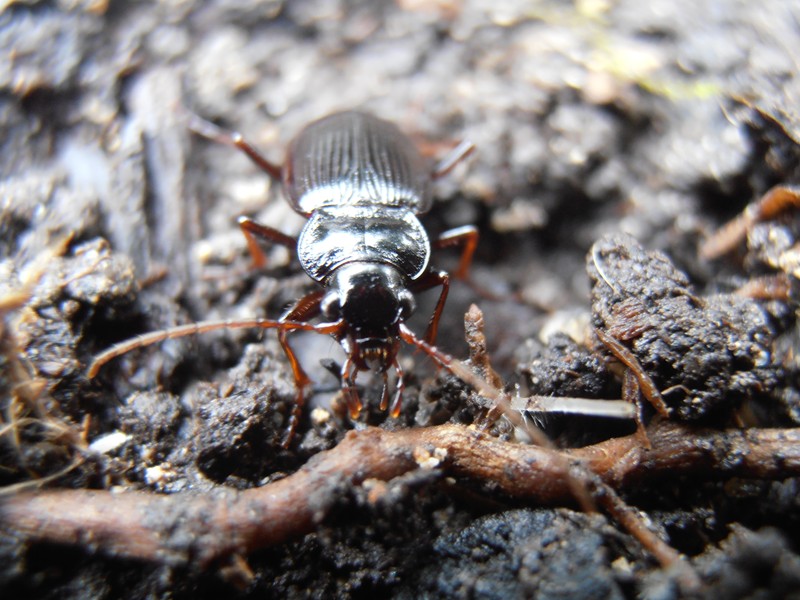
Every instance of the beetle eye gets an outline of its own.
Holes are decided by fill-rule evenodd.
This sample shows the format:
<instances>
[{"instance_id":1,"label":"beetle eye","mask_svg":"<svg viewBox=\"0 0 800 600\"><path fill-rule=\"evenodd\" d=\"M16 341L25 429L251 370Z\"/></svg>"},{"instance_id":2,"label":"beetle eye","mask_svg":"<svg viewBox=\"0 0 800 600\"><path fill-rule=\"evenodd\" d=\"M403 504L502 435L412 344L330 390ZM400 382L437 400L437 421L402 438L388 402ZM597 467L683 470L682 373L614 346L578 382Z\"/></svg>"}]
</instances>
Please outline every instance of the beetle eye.
<instances>
[{"instance_id":1,"label":"beetle eye","mask_svg":"<svg viewBox=\"0 0 800 600\"><path fill-rule=\"evenodd\" d=\"M323 297L321 304L321 312L326 319L333 320L338 320L341 316L341 304L339 296L337 293L328 293Z\"/></svg>"},{"instance_id":2,"label":"beetle eye","mask_svg":"<svg viewBox=\"0 0 800 600\"><path fill-rule=\"evenodd\" d=\"M410 291L406 290L402 290L399 295L400 315L400 319L404 321L410 318L416 307L414 298Z\"/></svg>"}]
</instances>

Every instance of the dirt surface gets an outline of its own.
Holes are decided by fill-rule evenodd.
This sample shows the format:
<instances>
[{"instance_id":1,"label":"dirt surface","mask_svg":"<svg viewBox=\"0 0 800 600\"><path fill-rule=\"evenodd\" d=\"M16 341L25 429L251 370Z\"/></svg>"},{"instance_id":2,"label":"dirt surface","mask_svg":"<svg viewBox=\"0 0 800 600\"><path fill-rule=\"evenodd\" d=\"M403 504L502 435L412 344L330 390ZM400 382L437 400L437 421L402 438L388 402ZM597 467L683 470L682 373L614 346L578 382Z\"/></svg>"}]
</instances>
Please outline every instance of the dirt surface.
<instances>
[{"instance_id":1,"label":"dirt surface","mask_svg":"<svg viewBox=\"0 0 800 600\"><path fill-rule=\"evenodd\" d=\"M795 244L800 233L796 210L754 225L722 257L701 258L703 240L775 185L800 185L799 55L800 12L793 2L529 2L145 1L0 2L0 301L2 362L0 452L0 592L4 597L93 598L315 597L574 598L783 597L800 594L798 478L669 477L622 489L623 499L643 512L649 525L696 569L702 587L690 590L610 517L569 507L543 507L498 491L491 483L420 470L382 482L342 482L336 499L308 489L315 516L313 531L226 561L140 560L108 548L89 530L72 545L52 543L2 520L2 500L40 487L205 495L211 499L277 482L369 424L391 430L482 421L487 402L418 352L404 348L405 402L397 420L378 409L381 379L358 378L367 408L354 423L344 411L338 381L319 362L344 360L331 338L297 333L293 342L314 384L292 445L282 445L296 393L291 370L272 331L234 330L172 340L119 357L90 381L86 370L94 354L133 336L193 321L277 316L314 286L285 248L269 249L269 268L254 271L235 218L245 213L292 236L304 225L266 175L235 150L189 133L187 110L242 133L276 163L302 125L334 111L359 108L394 122L433 158L465 138L477 144L478 152L435 186L436 204L423 221L432 237L449 228L475 223L482 235L472 270L474 284L454 283L437 342L444 351L466 359L463 314L473 301L484 311L490 363L511 393L607 399L642 397L645 423L666 419L709 429L800 427L800 365L797 360ZM560 446L578 446L637 431L632 421L530 414ZM409 326L421 335L436 298L427 292ZM433 256L437 266L455 270L458 254L445 249ZM491 430L512 442L517 434L504 417ZM778 280L783 293L753 293Z\"/></svg>"}]
</instances>

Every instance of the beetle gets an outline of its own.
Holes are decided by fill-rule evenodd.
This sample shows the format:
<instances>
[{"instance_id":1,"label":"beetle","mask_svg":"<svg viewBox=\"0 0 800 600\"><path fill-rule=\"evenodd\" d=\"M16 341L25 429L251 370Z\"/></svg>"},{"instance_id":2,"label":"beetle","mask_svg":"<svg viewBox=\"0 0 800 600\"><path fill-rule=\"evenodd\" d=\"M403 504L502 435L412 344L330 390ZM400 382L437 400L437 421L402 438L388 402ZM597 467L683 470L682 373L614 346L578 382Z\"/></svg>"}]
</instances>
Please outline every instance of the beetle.
<instances>
[{"instance_id":1,"label":"beetle","mask_svg":"<svg viewBox=\"0 0 800 600\"><path fill-rule=\"evenodd\" d=\"M340 370L341 387L352 418L357 417L362 407L354 382L359 371L373 371L384 378L380 408L398 417L403 394L403 373L397 358L401 340L431 353L450 286L450 274L429 266L432 248L463 246L455 277L465 279L479 238L474 225L448 230L432 242L418 218L432 206L431 181L451 171L456 164L475 149L469 142L462 142L432 167L408 137L391 123L361 111L338 112L308 124L290 143L282 166L269 161L239 133L226 131L195 115L189 115L189 127L194 133L241 150L265 173L280 183L292 208L308 219L297 239L245 216L238 219L255 267L264 267L267 259L258 242L276 243L295 250L303 269L319 287L298 300L278 320L264 319L202 322L155 332L116 345L95 357L88 374L92 378L104 363L129 351L167 339L222 328L260 327L277 329L279 340L293 371L297 394L285 441L290 441L304 403L304 390L311 382L288 341L288 334L299 329L332 335L347 354ZM404 324L415 310L415 294L438 286L441 290L422 341ZM396 376L396 391L390 404L388 373L391 368ZM310 323L320 317L322 323Z\"/></svg>"}]
</instances>

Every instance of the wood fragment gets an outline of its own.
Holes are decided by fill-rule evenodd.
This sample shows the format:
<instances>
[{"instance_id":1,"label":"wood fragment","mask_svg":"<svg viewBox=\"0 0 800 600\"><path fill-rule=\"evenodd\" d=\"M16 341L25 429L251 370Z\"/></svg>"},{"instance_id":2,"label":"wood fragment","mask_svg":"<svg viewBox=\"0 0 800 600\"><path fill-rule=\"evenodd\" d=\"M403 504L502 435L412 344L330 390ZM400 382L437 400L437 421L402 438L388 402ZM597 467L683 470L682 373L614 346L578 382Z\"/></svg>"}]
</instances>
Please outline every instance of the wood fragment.
<instances>
[{"instance_id":1,"label":"wood fragment","mask_svg":"<svg viewBox=\"0 0 800 600\"><path fill-rule=\"evenodd\" d=\"M617 340L599 328L595 328L594 332L603 345L636 376L639 386L640 391L654 407L662 417L669 418L670 411L663 399L656 385L641 365L635 355L626 347Z\"/></svg>"},{"instance_id":2,"label":"wood fragment","mask_svg":"<svg viewBox=\"0 0 800 600\"><path fill-rule=\"evenodd\" d=\"M326 517L326 507L333 506L347 486L360 486L366 479L389 480L419 467L413 456L418 447L447 454L440 468L448 475L486 483L509 496L543 504L573 504L574 498L567 470L574 461L580 461L612 489L625 489L650 480L691 475L707 478L746 477L762 479L780 479L800 475L800 429L700 430L665 422L649 432L652 450L643 449L636 434L567 452L504 442L463 426L453 425L389 432L379 429L351 432L337 448L319 454L293 475L259 488L242 491L222 489L215 493L159 495L141 491L115 492L104 490L51 490L21 493L0 499L0 528L27 539L86 546L91 539L91 548L113 555L170 564L191 564L204 568L222 559L286 541L314 530Z\"/></svg>"},{"instance_id":3,"label":"wood fragment","mask_svg":"<svg viewBox=\"0 0 800 600\"><path fill-rule=\"evenodd\" d=\"M793 186L774 186L758 200L748 205L742 213L724 225L703 243L700 249L700 257L707 260L712 260L730 252L744 239L748 232L756 223L774 218L787 209L800 207L800 188Z\"/></svg>"}]
</instances>

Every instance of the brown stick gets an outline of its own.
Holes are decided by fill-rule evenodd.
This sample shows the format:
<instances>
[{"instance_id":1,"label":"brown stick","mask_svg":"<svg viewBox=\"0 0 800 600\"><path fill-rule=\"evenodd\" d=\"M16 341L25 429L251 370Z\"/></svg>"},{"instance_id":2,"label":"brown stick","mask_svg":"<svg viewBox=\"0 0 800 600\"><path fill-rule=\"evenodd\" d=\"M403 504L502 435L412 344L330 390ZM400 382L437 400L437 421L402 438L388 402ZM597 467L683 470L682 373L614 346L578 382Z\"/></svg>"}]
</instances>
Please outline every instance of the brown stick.
<instances>
[{"instance_id":1,"label":"brown stick","mask_svg":"<svg viewBox=\"0 0 800 600\"><path fill-rule=\"evenodd\" d=\"M645 370L644 370L633 352L608 333L598 328L594 328L594 333L603 345L621 362L633 372L637 379L639 384L639 388L641 392L663 418L669 418L669 408L665 403L658 388Z\"/></svg>"},{"instance_id":2,"label":"brown stick","mask_svg":"<svg viewBox=\"0 0 800 600\"><path fill-rule=\"evenodd\" d=\"M724 225L700 246L700 257L709 260L717 258L733 250L746 236L748 232L756 223L775 218L784 210L800 207L800 189L794 186L775 186L762 196L759 200L752 203L739 215Z\"/></svg>"},{"instance_id":3,"label":"brown stick","mask_svg":"<svg viewBox=\"0 0 800 600\"><path fill-rule=\"evenodd\" d=\"M720 477L732 476L777 479L800 474L800 430L696 431L667 423L649 433L652 450L643 449L636 435L611 440L567 453L503 442L466 427L453 425L389 432L377 428L350 434L335 449L317 455L295 474L262 487L241 492L221 489L211 494L184 493L166 496L145 492L121 492L78 490L54 490L18 494L0 499L0 527L30 539L85 545L115 555L174 564L191 563L204 567L218 559L278 543L314 530L343 491L368 479L388 480L419 467L413 457L426 449L428 455L447 453L441 468L447 473L489 483L510 496L548 504L573 502L564 455L583 462L607 484L617 489L652 478L692 474Z\"/></svg>"}]
</instances>

